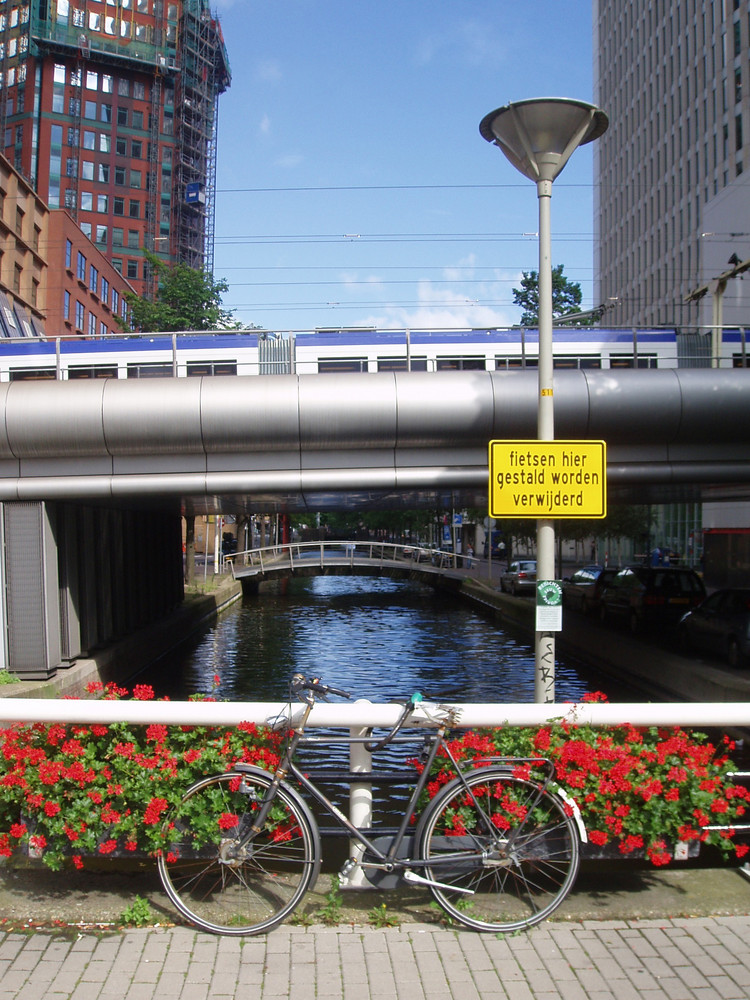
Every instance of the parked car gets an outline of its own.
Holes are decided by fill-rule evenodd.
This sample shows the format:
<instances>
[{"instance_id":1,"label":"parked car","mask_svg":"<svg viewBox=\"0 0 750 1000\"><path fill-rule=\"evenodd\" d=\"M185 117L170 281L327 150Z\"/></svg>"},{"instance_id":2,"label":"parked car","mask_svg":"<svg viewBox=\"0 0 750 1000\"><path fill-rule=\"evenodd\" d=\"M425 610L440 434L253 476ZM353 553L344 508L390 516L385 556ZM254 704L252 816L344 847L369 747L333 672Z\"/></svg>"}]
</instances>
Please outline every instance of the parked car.
<instances>
[{"instance_id":1,"label":"parked car","mask_svg":"<svg viewBox=\"0 0 750 1000\"><path fill-rule=\"evenodd\" d=\"M587 614L597 612L599 608L602 593L619 571L619 567L605 567L598 565L587 565L576 570L571 577L562 579L562 597L564 606Z\"/></svg>"},{"instance_id":2,"label":"parked car","mask_svg":"<svg viewBox=\"0 0 750 1000\"><path fill-rule=\"evenodd\" d=\"M536 573L537 565L535 560L518 560L510 563L507 571L500 576L500 588L502 592L508 592L514 595L521 593L534 593L536 588Z\"/></svg>"},{"instance_id":3,"label":"parked car","mask_svg":"<svg viewBox=\"0 0 750 1000\"><path fill-rule=\"evenodd\" d=\"M732 667L750 666L750 588L729 588L716 591L694 609L683 616L679 624L679 633L682 648L686 651L698 650L720 657L725 657Z\"/></svg>"},{"instance_id":4,"label":"parked car","mask_svg":"<svg viewBox=\"0 0 750 1000\"><path fill-rule=\"evenodd\" d=\"M706 593L702 578L694 571L687 568L634 565L625 567L617 573L603 592L600 601L600 620L618 619L627 623L632 632L644 625L659 624L677 624L684 613L705 600Z\"/></svg>"}]
</instances>

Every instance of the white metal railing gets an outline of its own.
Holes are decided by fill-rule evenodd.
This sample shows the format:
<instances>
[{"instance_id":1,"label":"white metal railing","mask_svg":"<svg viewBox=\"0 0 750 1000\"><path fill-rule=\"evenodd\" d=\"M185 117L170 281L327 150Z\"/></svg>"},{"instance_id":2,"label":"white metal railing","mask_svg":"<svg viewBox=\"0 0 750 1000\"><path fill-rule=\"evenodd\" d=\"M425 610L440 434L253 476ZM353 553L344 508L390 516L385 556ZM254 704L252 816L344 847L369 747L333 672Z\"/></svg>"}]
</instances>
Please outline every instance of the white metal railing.
<instances>
[{"instance_id":1,"label":"white metal railing","mask_svg":"<svg viewBox=\"0 0 750 1000\"><path fill-rule=\"evenodd\" d=\"M428 563L440 569L458 568L461 560L469 559L451 552L427 547L417 544L401 544L386 542L353 540L294 542L244 550L225 556L225 563L230 564L233 576L243 576L242 570L254 569L261 573L271 570L288 569L292 572L296 566L325 565L361 565L369 562L380 567L397 563Z\"/></svg>"},{"instance_id":2,"label":"white metal railing","mask_svg":"<svg viewBox=\"0 0 750 1000\"><path fill-rule=\"evenodd\" d=\"M243 702L155 701L82 699L0 698L0 722L52 722L85 724L122 722L141 725L159 723L169 725L233 726L243 722L265 724L289 713L289 702ZM750 702L689 703L623 703L485 704L461 703L449 706L455 710L460 727L537 726L556 720L595 726L611 726L630 723L635 726L673 726L750 727ZM317 703L310 716L308 726L350 728L389 727L395 724L402 710L400 705L357 701L352 703ZM429 703L416 709L410 722L415 726L436 727L438 713L436 704Z\"/></svg>"}]
</instances>

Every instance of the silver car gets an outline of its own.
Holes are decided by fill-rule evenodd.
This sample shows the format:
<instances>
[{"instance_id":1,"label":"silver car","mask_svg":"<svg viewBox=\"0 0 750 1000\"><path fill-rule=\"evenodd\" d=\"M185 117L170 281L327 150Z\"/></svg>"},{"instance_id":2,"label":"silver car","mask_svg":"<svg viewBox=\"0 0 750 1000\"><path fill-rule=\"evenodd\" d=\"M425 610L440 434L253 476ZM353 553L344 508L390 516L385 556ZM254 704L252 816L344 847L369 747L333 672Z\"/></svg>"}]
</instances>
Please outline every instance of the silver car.
<instances>
[{"instance_id":1,"label":"silver car","mask_svg":"<svg viewBox=\"0 0 750 1000\"><path fill-rule=\"evenodd\" d=\"M507 592L513 595L535 593L537 565L535 560L519 560L510 563L507 571L501 575L500 588L502 592Z\"/></svg>"}]
</instances>

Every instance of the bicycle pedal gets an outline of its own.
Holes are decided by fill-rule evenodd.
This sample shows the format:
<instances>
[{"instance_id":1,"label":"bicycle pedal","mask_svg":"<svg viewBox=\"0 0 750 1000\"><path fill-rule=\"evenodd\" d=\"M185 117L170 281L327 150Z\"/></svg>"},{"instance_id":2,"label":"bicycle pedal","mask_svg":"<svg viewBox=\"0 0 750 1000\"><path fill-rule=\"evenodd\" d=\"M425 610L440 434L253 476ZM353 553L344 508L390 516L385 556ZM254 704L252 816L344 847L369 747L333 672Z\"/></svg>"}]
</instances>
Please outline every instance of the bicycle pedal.
<instances>
[{"instance_id":1,"label":"bicycle pedal","mask_svg":"<svg viewBox=\"0 0 750 1000\"><path fill-rule=\"evenodd\" d=\"M445 884L418 874L408 869L406 869L402 874L403 879L408 882L431 886L448 890L464 894L473 895L475 890L463 888L458 886Z\"/></svg>"}]
</instances>

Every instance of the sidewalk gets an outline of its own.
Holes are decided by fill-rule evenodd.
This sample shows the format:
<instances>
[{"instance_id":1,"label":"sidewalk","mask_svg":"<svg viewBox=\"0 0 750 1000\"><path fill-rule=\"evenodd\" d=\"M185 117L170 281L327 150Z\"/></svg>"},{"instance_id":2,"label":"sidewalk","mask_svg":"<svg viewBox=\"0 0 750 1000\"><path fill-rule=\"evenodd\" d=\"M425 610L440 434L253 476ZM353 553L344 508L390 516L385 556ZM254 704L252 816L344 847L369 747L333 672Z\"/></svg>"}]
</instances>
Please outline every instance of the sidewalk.
<instances>
[{"instance_id":1,"label":"sidewalk","mask_svg":"<svg viewBox=\"0 0 750 1000\"><path fill-rule=\"evenodd\" d=\"M735 917L560 923L549 922L520 935L501 938L416 923L397 928L375 929L360 925L332 928L283 926L265 937L240 939L212 936L185 928L130 930L104 935L47 931L0 934L0 1000L116 1000L169 1000L228 1000L245 996L266 1000L288 996L298 1000L504 1000L631 1000L746 1000L750 994L750 917Z\"/></svg>"}]
</instances>

